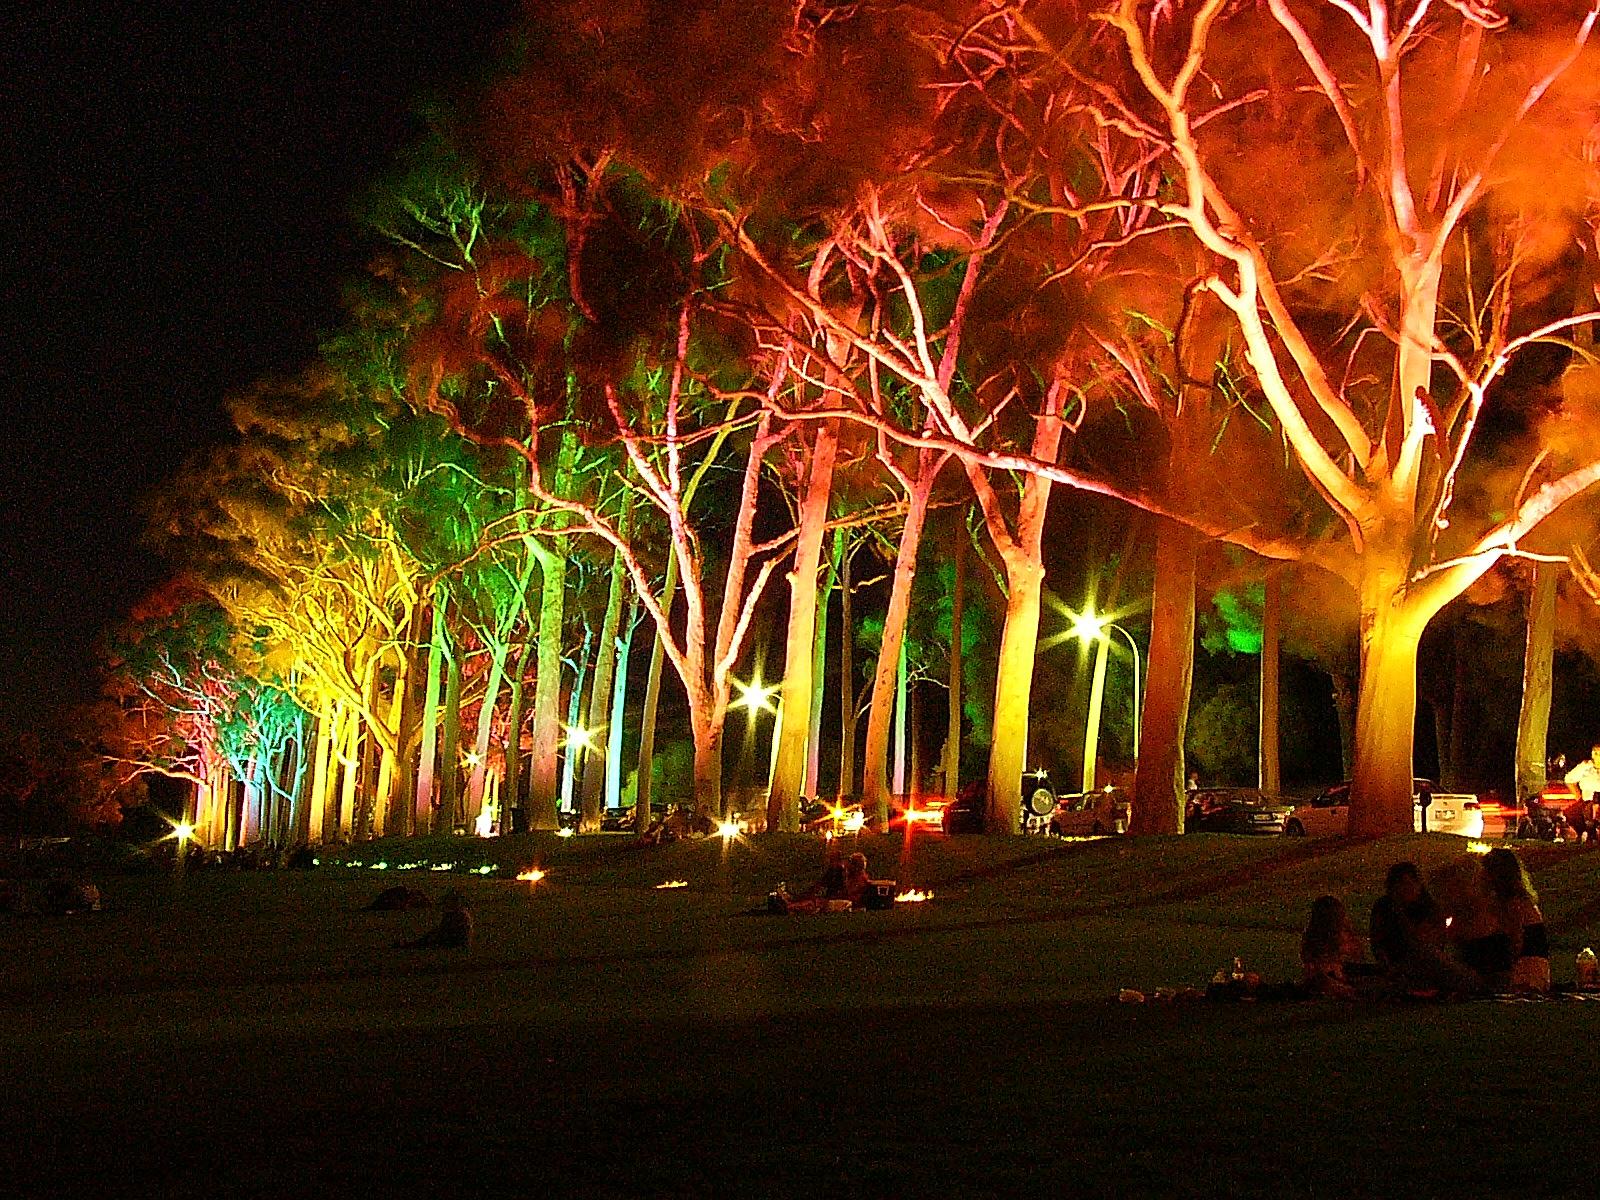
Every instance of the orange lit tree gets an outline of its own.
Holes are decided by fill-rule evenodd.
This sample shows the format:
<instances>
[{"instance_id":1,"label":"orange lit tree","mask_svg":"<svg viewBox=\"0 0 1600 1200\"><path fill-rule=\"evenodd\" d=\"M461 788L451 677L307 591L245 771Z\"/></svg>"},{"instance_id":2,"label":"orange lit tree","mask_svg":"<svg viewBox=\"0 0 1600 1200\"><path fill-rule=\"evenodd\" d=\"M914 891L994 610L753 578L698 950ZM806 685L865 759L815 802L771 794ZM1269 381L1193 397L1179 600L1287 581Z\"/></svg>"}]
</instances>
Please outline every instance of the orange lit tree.
<instances>
[{"instance_id":1,"label":"orange lit tree","mask_svg":"<svg viewBox=\"0 0 1600 1200\"><path fill-rule=\"evenodd\" d=\"M1304 4L1272 0L1263 8L1237 8L1222 1L1152 5L1126 0L1101 16L1117 33L1139 86L1099 90L1096 115L1109 126L1136 131L1171 163L1173 178L1159 211L1185 225L1215 261L1205 285L1235 320L1250 369L1291 453L1344 528L1347 552L1342 570L1359 597L1362 654L1351 828L1362 835L1410 830L1417 647L1430 618L1500 559L1529 553L1522 543L1545 518L1600 479L1600 458L1591 444L1562 455L1531 449L1521 476L1492 498L1458 486L1484 452L1476 443L1487 406L1507 402L1504 375L1519 350L1588 322L1593 314L1569 288L1564 298L1537 285L1551 263L1577 248L1595 194L1589 145L1599 74L1590 42L1596 11L1549 14L1518 23L1476 2Z\"/></svg>"}]
</instances>

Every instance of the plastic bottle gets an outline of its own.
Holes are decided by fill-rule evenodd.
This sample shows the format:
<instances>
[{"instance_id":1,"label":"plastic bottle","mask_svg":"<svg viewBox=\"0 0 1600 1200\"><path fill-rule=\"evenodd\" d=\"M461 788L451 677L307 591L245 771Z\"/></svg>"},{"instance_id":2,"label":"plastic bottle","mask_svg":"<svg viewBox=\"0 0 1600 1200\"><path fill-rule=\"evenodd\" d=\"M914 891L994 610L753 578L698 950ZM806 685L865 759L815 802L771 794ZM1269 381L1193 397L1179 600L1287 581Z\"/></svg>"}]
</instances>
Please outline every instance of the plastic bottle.
<instances>
[{"instance_id":1,"label":"plastic bottle","mask_svg":"<svg viewBox=\"0 0 1600 1200\"><path fill-rule=\"evenodd\" d=\"M1245 973L1240 956L1235 956L1232 962L1230 977L1233 982L1242 982L1245 978Z\"/></svg>"},{"instance_id":2,"label":"plastic bottle","mask_svg":"<svg viewBox=\"0 0 1600 1200\"><path fill-rule=\"evenodd\" d=\"M1590 989L1600 986L1600 963L1593 948L1586 947L1576 957L1575 983L1579 989Z\"/></svg>"}]
</instances>

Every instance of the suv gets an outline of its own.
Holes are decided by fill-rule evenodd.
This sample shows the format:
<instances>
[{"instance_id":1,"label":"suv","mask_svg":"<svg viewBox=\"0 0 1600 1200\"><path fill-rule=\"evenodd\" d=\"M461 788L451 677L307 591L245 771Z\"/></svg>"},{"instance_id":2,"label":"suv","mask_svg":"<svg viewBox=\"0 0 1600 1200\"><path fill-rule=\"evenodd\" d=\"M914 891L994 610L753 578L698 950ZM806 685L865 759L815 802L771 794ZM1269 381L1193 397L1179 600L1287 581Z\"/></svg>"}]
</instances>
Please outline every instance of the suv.
<instances>
[{"instance_id":1,"label":"suv","mask_svg":"<svg viewBox=\"0 0 1600 1200\"><path fill-rule=\"evenodd\" d=\"M1470 838L1479 838L1483 835L1484 819L1476 795L1440 792L1431 780L1417 778L1413 780L1414 803L1414 829L1420 833L1424 827L1420 795L1425 789L1432 795L1426 816L1426 831L1447 833ZM1286 836L1343 836L1348 828L1350 782L1346 781L1325 789L1310 801L1298 804L1289 815L1284 828Z\"/></svg>"}]
</instances>

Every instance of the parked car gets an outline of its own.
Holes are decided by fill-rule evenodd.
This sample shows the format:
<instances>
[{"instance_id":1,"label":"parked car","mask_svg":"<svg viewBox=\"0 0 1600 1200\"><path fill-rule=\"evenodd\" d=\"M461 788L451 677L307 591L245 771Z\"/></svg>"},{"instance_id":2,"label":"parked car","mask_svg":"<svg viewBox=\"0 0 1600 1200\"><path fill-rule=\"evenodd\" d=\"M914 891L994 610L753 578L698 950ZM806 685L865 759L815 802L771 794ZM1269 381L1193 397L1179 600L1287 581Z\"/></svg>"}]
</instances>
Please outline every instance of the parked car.
<instances>
[{"instance_id":1,"label":"parked car","mask_svg":"<svg viewBox=\"0 0 1600 1200\"><path fill-rule=\"evenodd\" d=\"M1117 788L1109 787L1086 793L1076 793L1059 796L1049 819L1049 833L1065 837L1096 836L1126 832L1129 822L1131 807L1127 796Z\"/></svg>"},{"instance_id":2,"label":"parked car","mask_svg":"<svg viewBox=\"0 0 1600 1200\"><path fill-rule=\"evenodd\" d=\"M982 778L969 782L960 789L954 799L944 806L941 818L941 826L946 834L983 833L986 796L986 783ZM1024 833L1043 833L1057 806L1056 796L1047 785L1044 771L1026 773L1022 779L1021 825Z\"/></svg>"},{"instance_id":3,"label":"parked car","mask_svg":"<svg viewBox=\"0 0 1600 1200\"><path fill-rule=\"evenodd\" d=\"M1241 834L1282 834L1294 804L1286 798L1251 788L1202 788L1189 794L1185 818L1185 831Z\"/></svg>"},{"instance_id":4,"label":"parked car","mask_svg":"<svg viewBox=\"0 0 1600 1200\"><path fill-rule=\"evenodd\" d=\"M1476 795L1443 792L1430 780L1419 778L1413 780L1414 798L1414 830L1423 831L1423 810L1419 800L1424 789L1430 793L1431 801L1426 814L1426 831L1447 833L1470 838L1483 837L1484 818ZM1295 806L1285 822L1284 833L1289 836L1343 836L1348 828L1350 782L1346 781L1325 789L1310 801Z\"/></svg>"}]
</instances>

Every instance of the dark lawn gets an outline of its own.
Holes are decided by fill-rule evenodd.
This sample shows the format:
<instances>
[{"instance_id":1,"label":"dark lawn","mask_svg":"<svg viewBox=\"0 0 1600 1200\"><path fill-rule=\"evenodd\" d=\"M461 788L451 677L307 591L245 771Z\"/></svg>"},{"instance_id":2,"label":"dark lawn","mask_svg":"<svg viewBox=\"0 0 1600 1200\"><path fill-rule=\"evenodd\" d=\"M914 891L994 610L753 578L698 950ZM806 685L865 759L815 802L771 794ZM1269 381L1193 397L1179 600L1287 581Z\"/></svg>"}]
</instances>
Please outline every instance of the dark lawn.
<instances>
[{"instance_id":1,"label":"dark lawn","mask_svg":"<svg viewBox=\"0 0 1600 1200\"><path fill-rule=\"evenodd\" d=\"M1298 927L1313 895L1336 890L1363 914L1393 857L1441 863L1462 845L1442 836L1363 846L1205 837L1136 843L929 838L904 859L898 841L870 846L875 870L936 889L933 903L876 914L786 919L747 915L767 883L815 871L816 844L788 838L751 846L682 845L640 853L618 838L494 846L508 867L544 861L546 884L327 866L317 872L103 879L114 911L62 920L10 919L0 926L0 1194L592 1196L1350 1196L1592 1195L1600 1003L1117 1005L1118 987L1201 982L1236 953L1270 979L1294 975ZM1557 980L1570 979L1574 951L1599 937L1600 853L1530 849L1554 933ZM391 942L430 926L434 914L355 911L397 877L437 895L450 883L469 890L479 934L472 952L392 950ZM690 878L690 889L654 891L667 878Z\"/></svg>"}]
</instances>

